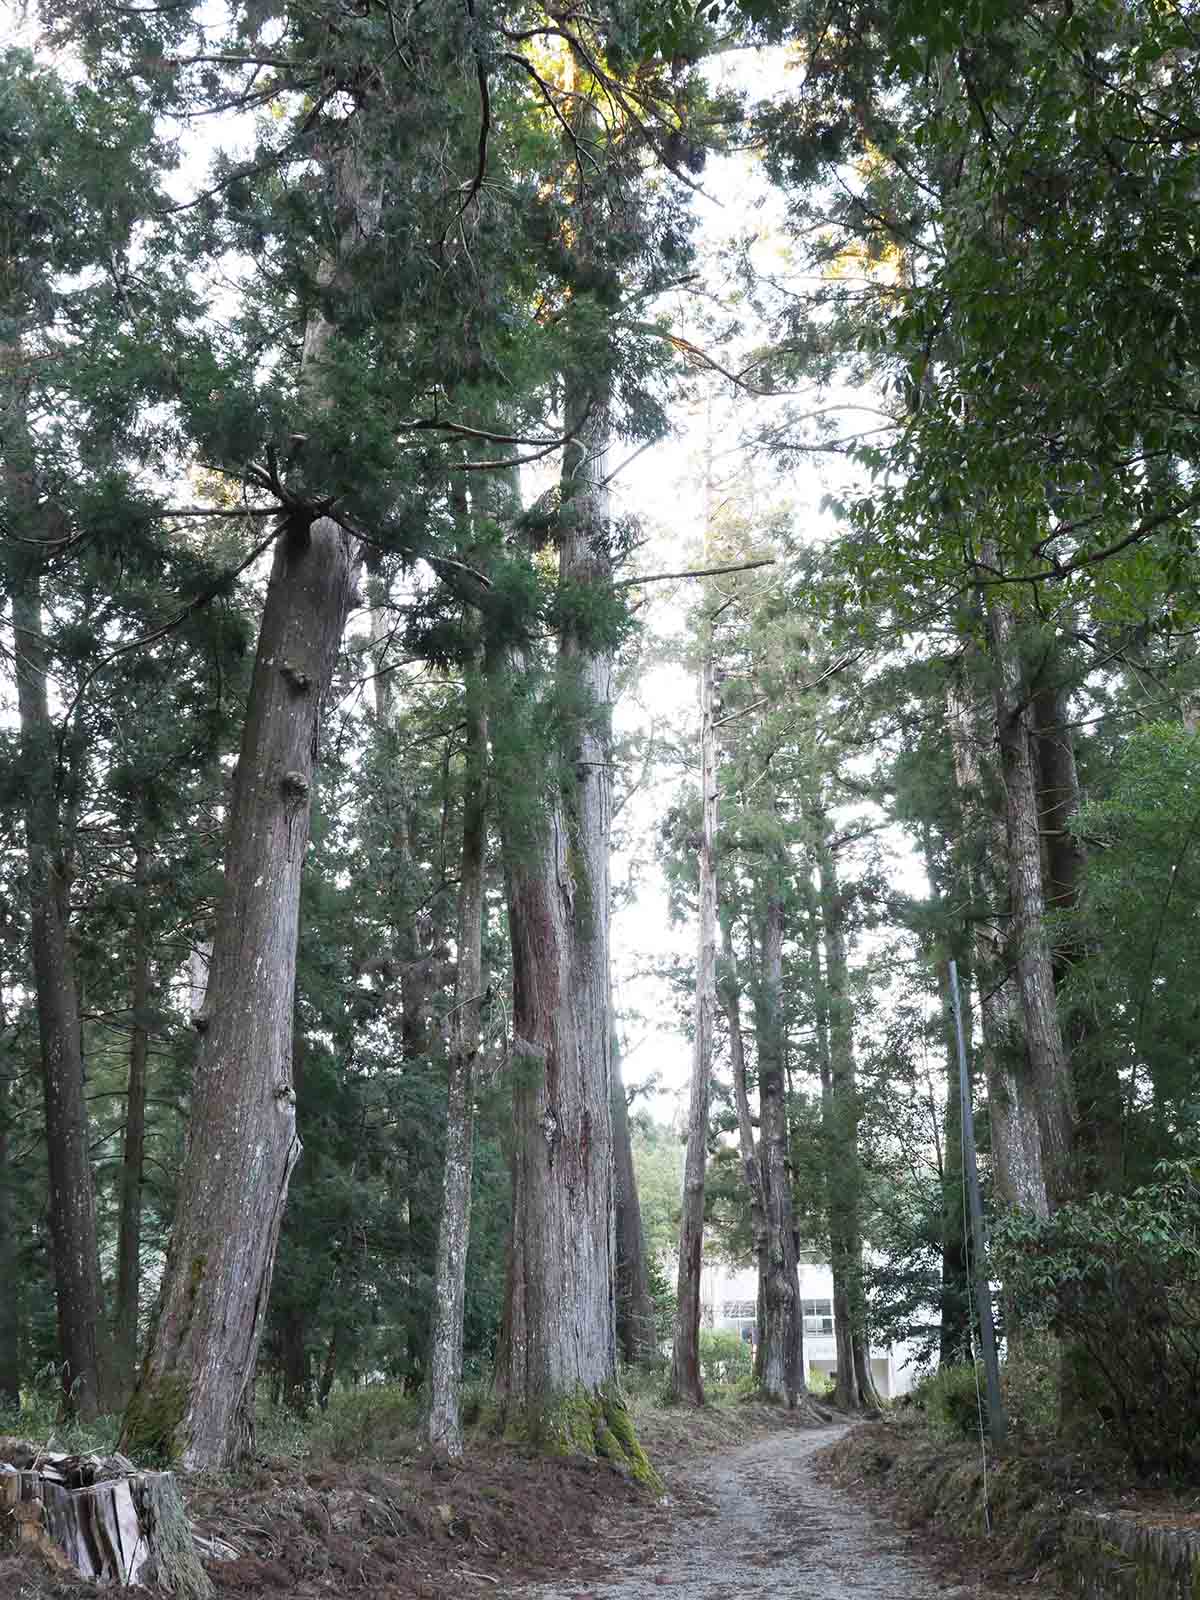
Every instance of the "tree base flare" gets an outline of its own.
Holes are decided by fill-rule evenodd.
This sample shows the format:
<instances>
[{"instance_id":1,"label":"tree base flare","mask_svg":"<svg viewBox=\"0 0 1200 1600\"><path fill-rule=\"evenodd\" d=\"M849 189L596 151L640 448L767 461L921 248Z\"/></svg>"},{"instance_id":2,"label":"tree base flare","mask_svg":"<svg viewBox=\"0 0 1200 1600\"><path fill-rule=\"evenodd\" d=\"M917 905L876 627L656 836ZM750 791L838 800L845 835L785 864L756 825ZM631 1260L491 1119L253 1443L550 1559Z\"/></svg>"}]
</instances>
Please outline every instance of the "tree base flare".
<instances>
[{"instance_id":1,"label":"tree base flare","mask_svg":"<svg viewBox=\"0 0 1200 1600\"><path fill-rule=\"evenodd\" d=\"M498 1406L491 1420L507 1442L528 1445L550 1454L566 1456L579 1455L604 1460L656 1495L664 1493L664 1484L640 1444L628 1409L622 1397L606 1387L591 1393L581 1388L541 1405L535 1412L525 1408L515 1413Z\"/></svg>"},{"instance_id":2,"label":"tree base flare","mask_svg":"<svg viewBox=\"0 0 1200 1600\"><path fill-rule=\"evenodd\" d=\"M198 1556L188 1520L172 1473L138 1473L125 1457L49 1455L20 1440L0 1440L0 1543L40 1553L54 1569L100 1584L158 1586L182 1600L208 1600L214 1590Z\"/></svg>"}]
</instances>

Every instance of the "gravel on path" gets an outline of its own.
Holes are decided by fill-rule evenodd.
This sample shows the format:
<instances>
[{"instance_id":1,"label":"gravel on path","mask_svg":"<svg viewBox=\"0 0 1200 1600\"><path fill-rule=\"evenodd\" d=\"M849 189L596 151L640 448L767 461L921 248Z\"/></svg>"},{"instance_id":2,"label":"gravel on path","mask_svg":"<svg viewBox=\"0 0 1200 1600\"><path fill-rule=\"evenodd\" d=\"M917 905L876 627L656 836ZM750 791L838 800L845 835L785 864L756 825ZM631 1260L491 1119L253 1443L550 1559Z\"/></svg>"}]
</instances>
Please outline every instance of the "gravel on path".
<instances>
[{"instance_id":1,"label":"gravel on path","mask_svg":"<svg viewBox=\"0 0 1200 1600\"><path fill-rule=\"evenodd\" d=\"M816 1451L845 1433L845 1424L803 1431L790 1429L683 1470L668 1502L643 1521L636 1512L613 1522L611 1546L575 1575L507 1592L521 1600L660 1600L670 1590L691 1600L937 1600L981 1597L986 1591L940 1577L915 1549L913 1536L818 1477L812 1459Z\"/></svg>"}]
</instances>

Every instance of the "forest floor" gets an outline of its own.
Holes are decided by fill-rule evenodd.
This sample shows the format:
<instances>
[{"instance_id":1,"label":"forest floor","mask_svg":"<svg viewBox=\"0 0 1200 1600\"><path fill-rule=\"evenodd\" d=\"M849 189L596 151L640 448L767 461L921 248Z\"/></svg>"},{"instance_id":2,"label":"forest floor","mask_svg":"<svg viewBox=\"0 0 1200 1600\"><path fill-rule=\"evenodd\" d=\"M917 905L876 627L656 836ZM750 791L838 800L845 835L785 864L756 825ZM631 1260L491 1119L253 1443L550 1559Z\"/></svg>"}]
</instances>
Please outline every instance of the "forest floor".
<instances>
[{"instance_id":1,"label":"forest floor","mask_svg":"<svg viewBox=\"0 0 1200 1600\"><path fill-rule=\"evenodd\" d=\"M352 1595L377 1600L465 1600L482 1595L543 1600L642 1600L671 1589L694 1600L747 1600L793 1592L820 1593L828 1600L984 1600L1034 1591L1003 1573L980 1579L973 1547L907 1530L880 1509L880 1482L869 1470L889 1429L884 1424L814 1426L767 1406L743 1404L692 1410L638 1407L637 1426L669 1492L657 1502L610 1466L581 1458L551 1459L479 1441L454 1465L420 1450L410 1435L376 1441L353 1461L271 1456L235 1478L194 1479L185 1489L197 1531L229 1542L237 1558L208 1564L220 1600L315 1600ZM103 1591L55 1575L33 1560L0 1556L0 1595L9 1600L100 1595Z\"/></svg>"}]
</instances>

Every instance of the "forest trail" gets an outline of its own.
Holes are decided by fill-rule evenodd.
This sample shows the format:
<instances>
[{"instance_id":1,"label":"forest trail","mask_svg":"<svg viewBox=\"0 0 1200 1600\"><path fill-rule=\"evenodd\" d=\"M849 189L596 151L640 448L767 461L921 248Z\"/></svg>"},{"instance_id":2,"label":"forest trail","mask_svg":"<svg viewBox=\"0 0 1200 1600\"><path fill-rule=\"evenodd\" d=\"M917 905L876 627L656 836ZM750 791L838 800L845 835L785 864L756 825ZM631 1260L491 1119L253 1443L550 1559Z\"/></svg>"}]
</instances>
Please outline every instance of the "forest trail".
<instances>
[{"instance_id":1,"label":"forest trail","mask_svg":"<svg viewBox=\"0 0 1200 1600\"><path fill-rule=\"evenodd\" d=\"M956 1600L986 1593L975 1586L949 1582L913 1551L913 1536L822 1480L814 1469L813 1455L846 1432L845 1424L802 1432L787 1430L684 1469L673 1484L670 1502L647 1523L636 1511L611 1524L615 1547L573 1576L505 1591L514 1600L658 1600L669 1590L693 1600L772 1600L795 1594L838 1600Z\"/></svg>"}]
</instances>

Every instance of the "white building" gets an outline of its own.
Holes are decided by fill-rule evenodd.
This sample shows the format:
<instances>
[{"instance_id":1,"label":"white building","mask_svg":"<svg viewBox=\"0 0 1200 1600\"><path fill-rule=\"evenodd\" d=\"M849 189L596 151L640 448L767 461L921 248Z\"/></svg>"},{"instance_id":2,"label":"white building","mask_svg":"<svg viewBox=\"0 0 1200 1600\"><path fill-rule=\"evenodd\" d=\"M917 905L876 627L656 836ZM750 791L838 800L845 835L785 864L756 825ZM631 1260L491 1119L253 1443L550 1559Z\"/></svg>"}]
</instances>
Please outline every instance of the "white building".
<instances>
[{"instance_id":1,"label":"white building","mask_svg":"<svg viewBox=\"0 0 1200 1600\"><path fill-rule=\"evenodd\" d=\"M735 1268L721 1262L705 1260L701 1278L701 1324L714 1330L735 1332L750 1343L757 1339L757 1274L755 1268ZM828 1264L802 1260L799 1269L803 1313L804 1376L807 1384L813 1372L831 1378L837 1365L834 1332L832 1272ZM911 1391L917 1379L915 1343L871 1347L871 1370L880 1397L893 1398Z\"/></svg>"}]
</instances>

